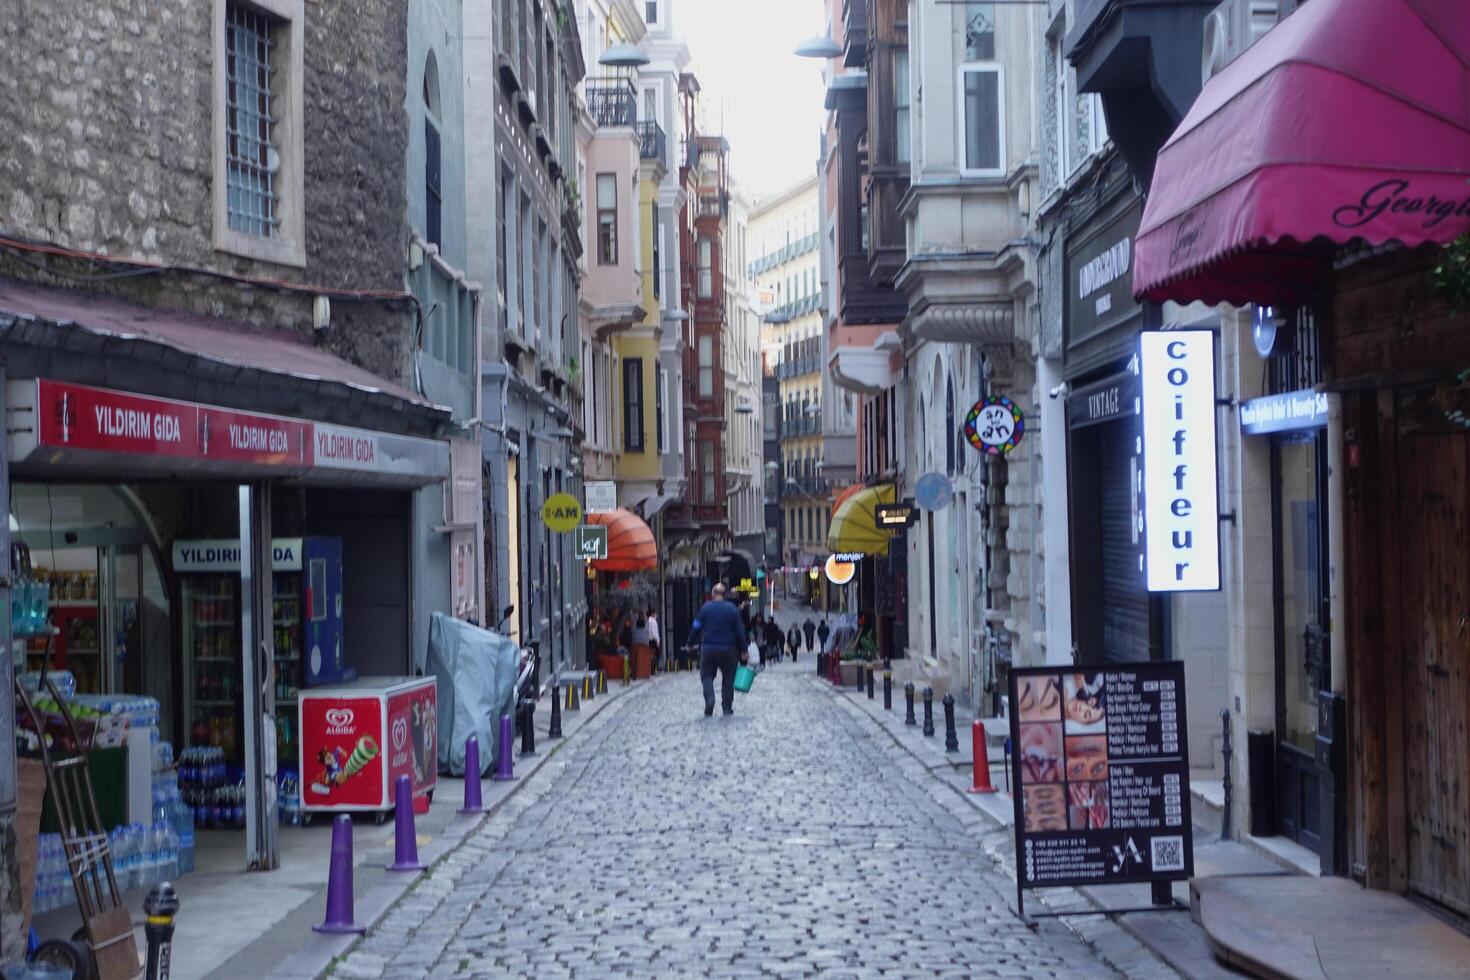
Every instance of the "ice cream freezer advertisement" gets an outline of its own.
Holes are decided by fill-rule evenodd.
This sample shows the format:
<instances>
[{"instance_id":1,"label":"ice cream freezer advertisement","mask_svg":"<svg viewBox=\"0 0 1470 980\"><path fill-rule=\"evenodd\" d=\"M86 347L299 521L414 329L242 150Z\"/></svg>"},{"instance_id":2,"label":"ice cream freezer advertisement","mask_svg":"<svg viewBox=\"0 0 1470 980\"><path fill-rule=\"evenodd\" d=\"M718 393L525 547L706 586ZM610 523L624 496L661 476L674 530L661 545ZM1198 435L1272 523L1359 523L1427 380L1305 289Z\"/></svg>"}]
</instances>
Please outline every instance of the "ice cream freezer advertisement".
<instances>
[{"instance_id":1,"label":"ice cream freezer advertisement","mask_svg":"<svg viewBox=\"0 0 1470 980\"><path fill-rule=\"evenodd\" d=\"M1009 690L1018 885L1021 889L1186 880L1193 872L1188 756L1183 664L1177 660L1086 667L1012 669Z\"/></svg>"},{"instance_id":2,"label":"ice cream freezer advertisement","mask_svg":"<svg viewBox=\"0 0 1470 980\"><path fill-rule=\"evenodd\" d=\"M367 677L334 686L301 690L299 703L301 796L306 811L381 811L393 807L394 786L399 776L409 775L415 796L431 793L437 781L437 685L434 677Z\"/></svg>"}]
</instances>

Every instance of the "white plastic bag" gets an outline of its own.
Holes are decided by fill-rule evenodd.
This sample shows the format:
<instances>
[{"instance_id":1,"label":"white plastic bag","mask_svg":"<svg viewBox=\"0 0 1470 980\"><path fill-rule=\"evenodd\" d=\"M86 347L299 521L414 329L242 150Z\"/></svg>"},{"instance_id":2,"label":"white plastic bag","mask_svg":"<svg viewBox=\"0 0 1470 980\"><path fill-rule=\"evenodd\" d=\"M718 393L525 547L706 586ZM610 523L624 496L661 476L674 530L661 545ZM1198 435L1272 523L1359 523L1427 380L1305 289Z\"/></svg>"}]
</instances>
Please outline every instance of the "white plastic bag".
<instances>
[{"instance_id":1,"label":"white plastic bag","mask_svg":"<svg viewBox=\"0 0 1470 980\"><path fill-rule=\"evenodd\" d=\"M761 660L759 647L755 641L750 640L747 650L748 664L753 668L759 668Z\"/></svg>"}]
</instances>

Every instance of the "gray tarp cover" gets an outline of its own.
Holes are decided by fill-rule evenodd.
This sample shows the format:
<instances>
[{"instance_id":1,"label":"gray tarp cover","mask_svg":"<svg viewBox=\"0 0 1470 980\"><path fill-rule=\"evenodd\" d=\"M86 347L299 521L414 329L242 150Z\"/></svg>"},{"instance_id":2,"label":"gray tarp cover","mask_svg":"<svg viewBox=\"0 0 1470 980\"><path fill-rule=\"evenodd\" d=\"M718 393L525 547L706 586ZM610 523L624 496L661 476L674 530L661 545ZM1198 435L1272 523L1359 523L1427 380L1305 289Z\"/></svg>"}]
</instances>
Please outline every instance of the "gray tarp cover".
<instances>
[{"instance_id":1,"label":"gray tarp cover","mask_svg":"<svg viewBox=\"0 0 1470 980\"><path fill-rule=\"evenodd\" d=\"M514 687L520 652L511 639L442 614L436 612L431 619L427 670L437 678L438 714L438 771L454 776L464 776L466 738L476 734L480 747L481 776L492 769L497 756L498 718L512 712Z\"/></svg>"}]
</instances>

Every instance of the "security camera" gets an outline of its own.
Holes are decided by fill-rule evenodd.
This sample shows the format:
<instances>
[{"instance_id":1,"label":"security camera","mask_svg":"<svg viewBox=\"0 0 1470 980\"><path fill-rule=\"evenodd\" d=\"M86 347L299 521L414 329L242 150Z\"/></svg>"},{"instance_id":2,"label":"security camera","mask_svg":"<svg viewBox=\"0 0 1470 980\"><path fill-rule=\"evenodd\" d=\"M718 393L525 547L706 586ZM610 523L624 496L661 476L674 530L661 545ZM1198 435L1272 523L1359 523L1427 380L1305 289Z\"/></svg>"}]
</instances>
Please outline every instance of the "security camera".
<instances>
[{"instance_id":1,"label":"security camera","mask_svg":"<svg viewBox=\"0 0 1470 980\"><path fill-rule=\"evenodd\" d=\"M1069 387L1066 381L1054 386L1049 392L1049 397L1052 399L1063 397L1068 393Z\"/></svg>"}]
</instances>

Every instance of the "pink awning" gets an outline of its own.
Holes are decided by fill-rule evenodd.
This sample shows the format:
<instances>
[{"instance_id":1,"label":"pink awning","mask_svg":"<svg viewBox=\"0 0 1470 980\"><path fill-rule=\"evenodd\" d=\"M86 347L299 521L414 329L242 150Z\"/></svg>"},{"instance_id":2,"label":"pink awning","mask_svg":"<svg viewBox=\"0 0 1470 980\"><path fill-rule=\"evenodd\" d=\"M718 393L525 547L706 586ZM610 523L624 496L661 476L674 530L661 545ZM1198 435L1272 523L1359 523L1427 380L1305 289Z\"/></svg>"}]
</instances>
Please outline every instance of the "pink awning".
<instances>
[{"instance_id":1,"label":"pink awning","mask_svg":"<svg viewBox=\"0 0 1470 980\"><path fill-rule=\"evenodd\" d=\"M1140 299L1288 305L1303 298L1314 282L1326 243L1447 243L1470 229L1470 16L1462 0L1311 0L1211 79L1159 155L1136 245L1134 292Z\"/></svg>"}]
</instances>

